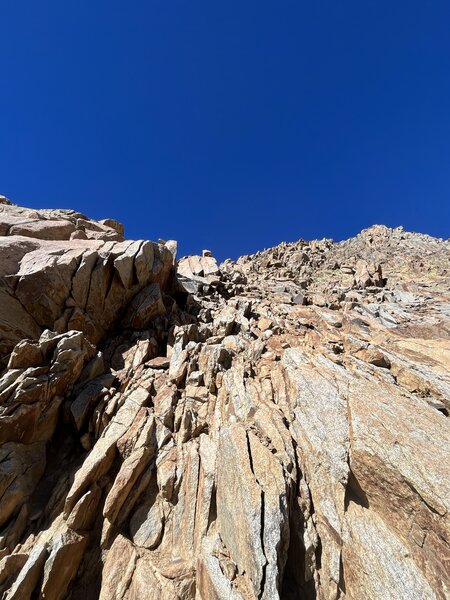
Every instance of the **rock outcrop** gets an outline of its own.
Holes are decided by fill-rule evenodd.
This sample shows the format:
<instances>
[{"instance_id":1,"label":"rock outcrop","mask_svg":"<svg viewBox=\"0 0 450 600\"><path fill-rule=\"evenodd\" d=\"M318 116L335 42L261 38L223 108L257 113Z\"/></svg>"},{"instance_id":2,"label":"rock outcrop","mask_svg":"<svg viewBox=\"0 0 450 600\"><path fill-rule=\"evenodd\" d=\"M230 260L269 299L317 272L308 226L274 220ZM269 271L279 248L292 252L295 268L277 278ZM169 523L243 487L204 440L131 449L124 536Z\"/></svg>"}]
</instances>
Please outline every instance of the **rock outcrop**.
<instances>
[{"instance_id":1,"label":"rock outcrop","mask_svg":"<svg viewBox=\"0 0 450 600\"><path fill-rule=\"evenodd\" d=\"M438 599L450 598L450 260L450 241L374 225L350 240L336 244L329 240L285 244L219 265L209 251L176 261L176 242L124 241L122 225L110 219L98 223L72 211L40 211L18 208L0 198L0 593L3 599L80 600L162 600Z\"/></svg>"}]
</instances>

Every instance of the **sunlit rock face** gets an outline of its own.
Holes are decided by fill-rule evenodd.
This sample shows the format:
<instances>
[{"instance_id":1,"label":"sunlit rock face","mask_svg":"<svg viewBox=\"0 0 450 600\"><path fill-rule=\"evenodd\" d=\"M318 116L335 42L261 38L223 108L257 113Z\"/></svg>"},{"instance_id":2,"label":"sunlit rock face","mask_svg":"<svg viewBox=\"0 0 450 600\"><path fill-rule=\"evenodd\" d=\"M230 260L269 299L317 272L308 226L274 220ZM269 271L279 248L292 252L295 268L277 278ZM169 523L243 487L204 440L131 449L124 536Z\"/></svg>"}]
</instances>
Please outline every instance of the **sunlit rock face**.
<instances>
[{"instance_id":1,"label":"sunlit rock face","mask_svg":"<svg viewBox=\"0 0 450 600\"><path fill-rule=\"evenodd\" d=\"M219 265L210 251L176 260L176 242L125 241L123 226L110 218L98 223L74 211L34 210L17 207L2 197L0 203L0 593L5 600L112 600L228 600L447 599L450 592L450 242L377 225L340 244L328 240L288 243Z\"/></svg>"}]
</instances>

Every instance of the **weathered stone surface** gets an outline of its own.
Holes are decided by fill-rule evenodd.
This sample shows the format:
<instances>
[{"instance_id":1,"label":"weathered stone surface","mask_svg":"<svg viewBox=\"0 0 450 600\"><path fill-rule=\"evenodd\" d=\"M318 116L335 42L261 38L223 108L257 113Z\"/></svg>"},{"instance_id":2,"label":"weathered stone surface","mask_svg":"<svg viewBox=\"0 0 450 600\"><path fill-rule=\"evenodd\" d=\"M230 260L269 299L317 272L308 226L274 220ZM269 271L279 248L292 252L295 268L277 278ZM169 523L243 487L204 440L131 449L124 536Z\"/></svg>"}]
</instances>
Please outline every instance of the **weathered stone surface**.
<instances>
[{"instance_id":1,"label":"weathered stone surface","mask_svg":"<svg viewBox=\"0 0 450 600\"><path fill-rule=\"evenodd\" d=\"M252 470L251 460L249 453L247 433L243 427L238 425L221 428L218 452L220 457L217 476L217 510L218 526L222 540L229 551L232 559L239 567L242 573L247 573L251 581L255 596L258 597L263 591L262 585L263 575L267 560L264 554L261 537L263 516L262 499L262 491Z\"/></svg>"},{"instance_id":2,"label":"weathered stone surface","mask_svg":"<svg viewBox=\"0 0 450 600\"><path fill-rule=\"evenodd\" d=\"M105 501L103 513L106 518L111 522L116 523L119 517L119 512L126 501L131 490L138 478L148 466L152 457L154 448L143 446L138 448L123 462L118 474L110 491Z\"/></svg>"},{"instance_id":3,"label":"weathered stone surface","mask_svg":"<svg viewBox=\"0 0 450 600\"><path fill-rule=\"evenodd\" d=\"M136 329L145 329L154 317L165 314L165 309L161 294L160 286L155 283L146 287L137 294L131 302L124 320L124 326Z\"/></svg>"},{"instance_id":4,"label":"weathered stone surface","mask_svg":"<svg viewBox=\"0 0 450 600\"><path fill-rule=\"evenodd\" d=\"M147 242L124 242L115 227L93 222L74 214L51 211L29 211L5 204L0 221L11 223L7 237L0 238L0 252L6 255L0 270L0 293L2 309L0 320L0 349L7 355L17 342L25 338L37 339L44 328L64 332L70 329L80 329L92 341L97 343L111 327L137 293L147 286L165 286L175 259L169 249ZM150 287L145 299L137 303L132 318L143 320L143 327L154 316L164 311L160 300L148 300L157 293ZM85 239L72 235L77 231L85 232ZM28 213L32 218L24 220L23 215ZM59 213L64 218L54 220ZM141 316L134 314L137 309Z\"/></svg>"},{"instance_id":5,"label":"weathered stone surface","mask_svg":"<svg viewBox=\"0 0 450 600\"><path fill-rule=\"evenodd\" d=\"M94 354L94 347L76 330L59 335L45 331L38 341L28 345L18 344L11 358L13 365L0 379L0 414L3 418L0 422L0 441L20 441L26 443L37 441L47 441L52 437L56 423L61 397L70 390L72 385L80 376L84 366ZM31 364L28 368L15 366L14 361L23 361L31 346Z\"/></svg>"},{"instance_id":6,"label":"weathered stone surface","mask_svg":"<svg viewBox=\"0 0 450 600\"><path fill-rule=\"evenodd\" d=\"M98 515L97 510L102 494L101 488L95 483L94 483L91 489L88 490L79 500L74 507L67 519L67 526L75 531L81 531L91 529Z\"/></svg>"},{"instance_id":7,"label":"weathered stone surface","mask_svg":"<svg viewBox=\"0 0 450 600\"><path fill-rule=\"evenodd\" d=\"M104 374L92 380L85 386L83 388L71 404L70 408L73 420L76 427L79 431L81 429L89 413L101 396L107 393L114 380L114 376L111 374Z\"/></svg>"},{"instance_id":8,"label":"weathered stone surface","mask_svg":"<svg viewBox=\"0 0 450 600\"><path fill-rule=\"evenodd\" d=\"M29 600L40 578L47 555L47 549L45 545L36 545L19 573L17 578L11 587L6 593L5 600Z\"/></svg>"},{"instance_id":9,"label":"weathered stone surface","mask_svg":"<svg viewBox=\"0 0 450 600\"><path fill-rule=\"evenodd\" d=\"M127 590L129 589L136 565L137 557L137 552L132 543L121 535L118 535L108 552L107 559L103 567L101 592L98 600L121 600L127 598Z\"/></svg>"},{"instance_id":10,"label":"weathered stone surface","mask_svg":"<svg viewBox=\"0 0 450 600\"><path fill-rule=\"evenodd\" d=\"M219 269L216 260L211 256L207 254L202 256L190 256L180 260L178 267L178 272L181 276L190 277L196 276L208 278L210 276L218 275Z\"/></svg>"},{"instance_id":11,"label":"weathered stone surface","mask_svg":"<svg viewBox=\"0 0 450 600\"><path fill-rule=\"evenodd\" d=\"M348 381L335 364L322 357L318 358L317 363L311 362L298 349L287 349L284 354L283 360L291 390L290 395L294 416L292 427L293 436L296 442L302 471L314 499L317 532L323 542L321 562L321 578L326 597L332 598L337 597L340 578L341 545L339 541L342 535L342 521L345 509L345 496L349 473L348 457L349 439L349 429L346 393L348 388Z\"/></svg>"},{"instance_id":12,"label":"weathered stone surface","mask_svg":"<svg viewBox=\"0 0 450 600\"><path fill-rule=\"evenodd\" d=\"M212 598L219 600L241 600L242 596L237 590L233 588L233 584L224 572L217 553L218 540L207 538L204 545L202 554L199 558L197 568L197 587L200 600L205 600Z\"/></svg>"},{"instance_id":13,"label":"weathered stone surface","mask_svg":"<svg viewBox=\"0 0 450 600\"><path fill-rule=\"evenodd\" d=\"M442 454L450 453L450 431L445 420L439 412L427 405L401 395L389 385L383 391L365 381L356 381L352 387L349 403L352 426L352 439L350 466L359 486L363 489L369 505L396 534L433 589L444 597L449 594L450 590L445 564L450 564L450 549L445 541L450 530L450 466L448 461L442 461Z\"/></svg>"},{"instance_id":14,"label":"weathered stone surface","mask_svg":"<svg viewBox=\"0 0 450 600\"><path fill-rule=\"evenodd\" d=\"M372 286L382 287L384 284L384 279L383 281L381 266L371 262L369 263L363 260L357 261L355 272L355 282L358 287L364 288Z\"/></svg>"},{"instance_id":15,"label":"weathered stone surface","mask_svg":"<svg viewBox=\"0 0 450 600\"><path fill-rule=\"evenodd\" d=\"M69 240L74 231L83 231L87 236L91 235L106 240L123 239L123 226L115 221L108 219L98 222L91 221L85 216L70 210L35 210L24 208L11 203L0 206L0 235L16 236L22 235L40 239L53 240Z\"/></svg>"},{"instance_id":16,"label":"weathered stone surface","mask_svg":"<svg viewBox=\"0 0 450 600\"><path fill-rule=\"evenodd\" d=\"M74 211L33 211L16 207L0 196L0 580L0 595L6 599L139 600L147 598L193 600L399 599L450 598L450 489L448 416L450 412L450 242L376 225L345 242L299 240L218 265L209 251L176 262L176 242L123 241L123 226L109 219L97 223Z\"/></svg>"},{"instance_id":17,"label":"weathered stone surface","mask_svg":"<svg viewBox=\"0 0 450 600\"><path fill-rule=\"evenodd\" d=\"M26 554L18 554L7 555L0 560L0 588L5 585L8 581L15 577L27 561L28 557Z\"/></svg>"},{"instance_id":18,"label":"weathered stone surface","mask_svg":"<svg viewBox=\"0 0 450 600\"><path fill-rule=\"evenodd\" d=\"M52 548L44 567L43 578L40 596L41 600L63 600L66 596L68 586L76 574L88 541L87 536L82 536L68 529L66 532L58 534L53 540Z\"/></svg>"},{"instance_id":19,"label":"weathered stone surface","mask_svg":"<svg viewBox=\"0 0 450 600\"><path fill-rule=\"evenodd\" d=\"M442 596L437 595L424 575L409 555L408 549L374 512L357 505L351 503L347 512L345 521L343 554L344 574L347 590L346 598L354 599L367 598L382 598L388 600L396 600L400 598L426 598L431 600Z\"/></svg>"},{"instance_id":20,"label":"weathered stone surface","mask_svg":"<svg viewBox=\"0 0 450 600\"><path fill-rule=\"evenodd\" d=\"M5 443L0 448L0 526L5 524L10 517L29 499L45 469L45 446L42 442L28 445L10 443Z\"/></svg>"},{"instance_id":21,"label":"weathered stone surface","mask_svg":"<svg viewBox=\"0 0 450 600\"><path fill-rule=\"evenodd\" d=\"M116 446L117 442L131 424L139 410L148 401L148 393L142 388L138 388L128 396L115 416L83 463L82 467L77 471L72 486L67 495L64 510L65 518L68 518L72 510L87 488L108 472L114 460L117 450Z\"/></svg>"},{"instance_id":22,"label":"weathered stone surface","mask_svg":"<svg viewBox=\"0 0 450 600\"><path fill-rule=\"evenodd\" d=\"M160 502L157 499L152 505L143 505L135 512L130 521L130 531L134 545L152 549L157 546L161 538L164 522L164 516Z\"/></svg>"}]
</instances>

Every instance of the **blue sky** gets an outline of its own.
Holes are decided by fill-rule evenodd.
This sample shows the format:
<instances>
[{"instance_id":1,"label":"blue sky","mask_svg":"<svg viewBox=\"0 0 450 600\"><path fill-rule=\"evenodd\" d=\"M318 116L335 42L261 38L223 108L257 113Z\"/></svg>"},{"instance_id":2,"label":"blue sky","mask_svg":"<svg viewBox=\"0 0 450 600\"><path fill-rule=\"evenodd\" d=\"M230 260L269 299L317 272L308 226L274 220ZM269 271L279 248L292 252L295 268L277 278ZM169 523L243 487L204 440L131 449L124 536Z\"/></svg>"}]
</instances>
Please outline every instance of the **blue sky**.
<instances>
[{"instance_id":1,"label":"blue sky","mask_svg":"<svg viewBox=\"0 0 450 600\"><path fill-rule=\"evenodd\" d=\"M29 1L1 0L0 68L2 88L0 95L0 192L26 206L74 208L95 218L115 217L125 223L128 238L178 238L182 255L210 248L221 259L251 252L287 240L321 237L343 239L376 222L445 237L450 237L450 5L449 1L390 0L294 1L128 0Z\"/></svg>"}]
</instances>

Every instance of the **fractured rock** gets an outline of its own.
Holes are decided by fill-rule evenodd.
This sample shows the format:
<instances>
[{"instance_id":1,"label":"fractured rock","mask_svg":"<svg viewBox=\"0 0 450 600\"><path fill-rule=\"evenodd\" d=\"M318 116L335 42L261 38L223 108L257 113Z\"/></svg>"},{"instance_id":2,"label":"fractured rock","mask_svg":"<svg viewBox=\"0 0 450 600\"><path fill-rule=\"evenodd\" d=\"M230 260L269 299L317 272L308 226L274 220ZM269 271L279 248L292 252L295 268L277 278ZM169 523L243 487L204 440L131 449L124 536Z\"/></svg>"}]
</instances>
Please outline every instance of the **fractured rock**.
<instances>
[{"instance_id":1,"label":"fractured rock","mask_svg":"<svg viewBox=\"0 0 450 600\"><path fill-rule=\"evenodd\" d=\"M448 468L450 397L450 241L377 225L339 244L327 239L286 243L218 265L209 250L176 262L177 242L123 241L123 227L113 220L93 221L75 211L25 210L0 197L0 594L4 599L135 600L154 598L165 600L226 600L426 598L444 600L450 597L450 473Z\"/></svg>"}]
</instances>

